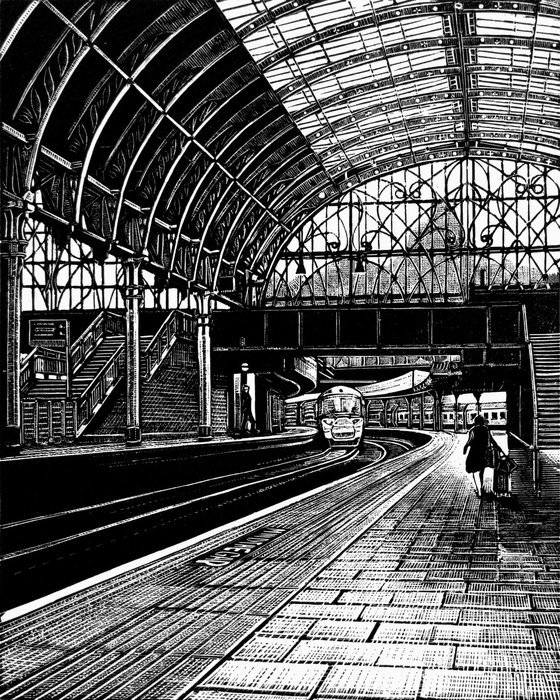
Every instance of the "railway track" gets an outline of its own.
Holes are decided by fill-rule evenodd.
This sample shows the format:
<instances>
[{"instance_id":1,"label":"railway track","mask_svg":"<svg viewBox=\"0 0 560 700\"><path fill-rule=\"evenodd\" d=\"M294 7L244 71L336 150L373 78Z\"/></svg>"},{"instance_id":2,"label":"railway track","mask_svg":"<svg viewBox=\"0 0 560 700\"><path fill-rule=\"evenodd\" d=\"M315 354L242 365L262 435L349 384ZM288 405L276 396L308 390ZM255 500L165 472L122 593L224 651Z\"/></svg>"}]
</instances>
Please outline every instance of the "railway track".
<instances>
[{"instance_id":1,"label":"railway track","mask_svg":"<svg viewBox=\"0 0 560 700\"><path fill-rule=\"evenodd\" d=\"M47 593L210 529L270 502L335 477L356 457L357 452L340 449L264 465L247 471L239 470L219 476L103 502L84 507L50 513L7 523L3 528L3 553L1 563L4 586L4 604L10 607Z\"/></svg>"},{"instance_id":2,"label":"railway track","mask_svg":"<svg viewBox=\"0 0 560 700\"><path fill-rule=\"evenodd\" d=\"M64 644L64 633L75 634L76 621L99 616L108 605L116 617L105 630L85 630L83 641L35 671L5 687L0 697L17 699L32 698L117 698L142 699L162 697L160 689L178 673L195 665L200 658L196 653L223 629L231 615L206 612L203 602L208 593L215 596L222 590L224 573L220 571L203 571L204 581L194 575L180 586L179 581L185 581L185 565L167 560L155 565L160 580L167 588L167 596L162 593L157 605L143 609L115 603L143 572L131 572L112 582L107 582L4 625L2 645L12 647L31 643L41 644L41 634L49 633L49 624L56 624L58 640ZM317 493L305 496L306 508L302 510L298 502L255 520L254 527L262 520L276 524L282 521L299 523L295 529L286 531L283 551L291 551L297 541L301 544L298 555L306 565L299 568L288 587L281 586L282 597L274 609L295 597L311 578L315 577L378 517L398 503L414 485L434 471L447 458L446 441L439 437L434 449L421 448L417 451L344 477ZM228 654L269 619L240 612L235 643ZM332 538L345 526L352 535L333 547ZM227 569L229 577L244 564L240 561ZM184 597L191 587L193 603L189 604ZM173 607L180 594L184 602L177 609ZM306 531L306 541L301 540L301 527ZM311 547L314 554L313 560L305 552Z\"/></svg>"}]
</instances>

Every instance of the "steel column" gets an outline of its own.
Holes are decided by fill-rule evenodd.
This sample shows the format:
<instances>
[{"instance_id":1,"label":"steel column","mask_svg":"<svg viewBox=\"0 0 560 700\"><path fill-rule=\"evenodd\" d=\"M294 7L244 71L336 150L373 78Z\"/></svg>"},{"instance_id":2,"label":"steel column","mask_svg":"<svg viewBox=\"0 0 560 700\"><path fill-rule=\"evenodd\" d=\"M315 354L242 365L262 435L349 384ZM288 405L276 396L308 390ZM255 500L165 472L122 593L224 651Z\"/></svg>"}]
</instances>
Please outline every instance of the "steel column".
<instances>
[{"instance_id":1,"label":"steel column","mask_svg":"<svg viewBox=\"0 0 560 700\"><path fill-rule=\"evenodd\" d=\"M26 245L23 230L26 214L23 207L14 203L5 203L2 212L2 225L0 245L0 308L1 382L0 395L1 399L0 420L0 445L3 453L18 453L21 446L22 440L20 386L20 336L21 314L21 277Z\"/></svg>"},{"instance_id":2,"label":"steel column","mask_svg":"<svg viewBox=\"0 0 560 700\"><path fill-rule=\"evenodd\" d=\"M197 351L199 375L199 417L198 440L204 440L212 439L211 410L212 406L211 399L211 346L210 329L211 315L211 298L209 292L203 291L194 293L197 310L196 322L197 332Z\"/></svg>"},{"instance_id":3,"label":"steel column","mask_svg":"<svg viewBox=\"0 0 560 700\"><path fill-rule=\"evenodd\" d=\"M125 341L126 359L126 420L125 437L127 445L137 445L141 443L140 378L140 349L139 310L143 299L144 287L141 281L140 270L144 259L140 257L127 259L124 263L126 284L124 292L126 311L126 337Z\"/></svg>"}]
</instances>

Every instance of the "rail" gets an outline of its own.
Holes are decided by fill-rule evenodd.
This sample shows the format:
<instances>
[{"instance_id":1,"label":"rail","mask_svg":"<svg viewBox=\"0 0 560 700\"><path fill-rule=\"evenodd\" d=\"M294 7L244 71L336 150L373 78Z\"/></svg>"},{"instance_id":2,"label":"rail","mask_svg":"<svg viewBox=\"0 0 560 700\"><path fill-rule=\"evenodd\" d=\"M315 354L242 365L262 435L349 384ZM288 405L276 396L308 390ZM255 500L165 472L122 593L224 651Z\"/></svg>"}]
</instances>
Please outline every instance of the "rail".
<instances>
[{"instance_id":1,"label":"rail","mask_svg":"<svg viewBox=\"0 0 560 700\"><path fill-rule=\"evenodd\" d=\"M122 316L108 311L101 311L92 322L71 346L70 351L71 372L74 376L106 335L111 334L124 335L126 330L125 320ZM20 373L20 381L21 391L24 392L31 387L38 374L63 376L67 374L66 357L64 353L47 348L35 347L22 362Z\"/></svg>"},{"instance_id":2,"label":"rail","mask_svg":"<svg viewBox=\"0 0 560 700\"><path fill-rule=\"evenodd\" d=\"M167 317L144 351L146 362L144 372L144 378L150 379L167 355L179 337L193 337L193 322L191 317L187 314L178 310L173 310Z\"/></svg>"},{"instance_id":3,"label":"rail","mask_svg":"<svg viewBox=\"0 0 560 700\"><path fill-rule=\"evenodd\" d=\"M540 462L538 454L538 433L539 427L536 378L533 351L528 328L528 324L526 306L522 305L521 310L524 340L528 350L529 364L531 383L532 406L533 416L533 444L530 448L532 452L533 484L536 492L540 494L541 482L541 477Z\"/></svg>"},{"instance_id":4,"label":"rail","mask_svg":"<svg viewBox=\"0 0 560 700\"><path fill-rule=\"evenodd\" d=\"M104 330L105 312L101 311L93 321L71 346L70 352L72 371L74 373L83 365L95 348L101 341L104 335Z\"/></svg>"},{"instance_id":5,"label":"rail","mask_svg":"<svg viewBox=\"0 0 560 700\"><path fill-rule=\"evenodd\" d=\"M22 392L30 387L35 378L35 361L39 348L35 347L24 359L22 362L20 372L20 384Z\"/></svg>"},{"instance_id":6,"label":"rail","mask_svg":"<svg viewBox=\"0 0 560 700\"><path fill-rule=\"evenodd\" d=\"M77 419L77 435L79 436L84 430L111 389L116 385L118 381L124 374L125 356L124 347L121 347L116 350L82 393L78 400Z\"/></svg>"},{"instance_id":7,"label":"rail","mask_svg":"<svg viewBox=\"0 0 560 700\"><path fill-rule=\"evenodd\" d=\"M58 351L47 348L35 347L26 357L23 362L21 367L20 374L21 390L23 391L30 387L32 383L37 377L38 374L49 375L54 375L61 377L66 375L66 358L65 354Z\"/></svg>"}]
</instances>

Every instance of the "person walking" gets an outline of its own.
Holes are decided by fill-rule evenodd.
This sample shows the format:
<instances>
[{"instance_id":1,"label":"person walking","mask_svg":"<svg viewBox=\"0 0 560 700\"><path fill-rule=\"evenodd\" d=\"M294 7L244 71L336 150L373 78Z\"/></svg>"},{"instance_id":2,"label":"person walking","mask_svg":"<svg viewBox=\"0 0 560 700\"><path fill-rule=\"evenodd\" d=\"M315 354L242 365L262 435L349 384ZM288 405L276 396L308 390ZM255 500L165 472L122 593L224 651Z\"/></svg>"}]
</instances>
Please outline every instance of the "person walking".
<instances>
[{"instance_id":1,"label":"person walking","mask_svg":"<svg viewBox=\"0 0 560 700\"><path fill-rule=\"evenodd\" d=\"M481 497L484 493L484 471L487 465L488 451L492 446L497 446L482 416L479 415L475 418L474 425L470 430L468 439L463 450L464 455L468 452L466 460L466 470L472 477L477 497Z\"/></svg>"},{"instance_id":2,"label":"person walking","mask_svg":"<svg viewBox=\"0 0 560 700\"><path fill-rule=\"evenodd\" d=\"M250 433L255 434L256 432L256 421L252 412L252 398L250 394L250 390L248 385L244 385L242 388L241 399L241 421L240 432L241 434L245 433L247 424L250 423L252 428Z\"/></svg>"}]
</instances>

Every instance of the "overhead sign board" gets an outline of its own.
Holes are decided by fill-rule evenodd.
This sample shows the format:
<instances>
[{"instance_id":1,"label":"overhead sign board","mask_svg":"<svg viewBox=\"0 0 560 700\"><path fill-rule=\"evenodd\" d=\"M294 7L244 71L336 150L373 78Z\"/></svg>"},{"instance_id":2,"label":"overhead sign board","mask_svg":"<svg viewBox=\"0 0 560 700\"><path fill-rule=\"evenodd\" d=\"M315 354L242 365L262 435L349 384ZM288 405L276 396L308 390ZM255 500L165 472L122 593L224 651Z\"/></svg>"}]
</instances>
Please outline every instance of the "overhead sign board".
<instances>
[{"instance_id":1,"label":"overhead sign board","mask_svg":"<svg viewBox=\"0 0 560 700\"><path fill-rule=\"evenodd\" d=\"M392 379L361 387L360 391L364 397L381 396L389 395L409 391L417 391L425 388L428 384L429 372L418 370L414 370Z\"/></svg>"},{"instance_id":2,"label":"overhead sign board","mask_svg":"<svg viewBox=\"0 0 560 700\"><path fill-rule=\"evenodd\" d=\"M29 345L33 347L37 346L47 348L63 348L67 347L69 340L69 325L67 319L29 319Z\"/></svg>"}]
</instances>

